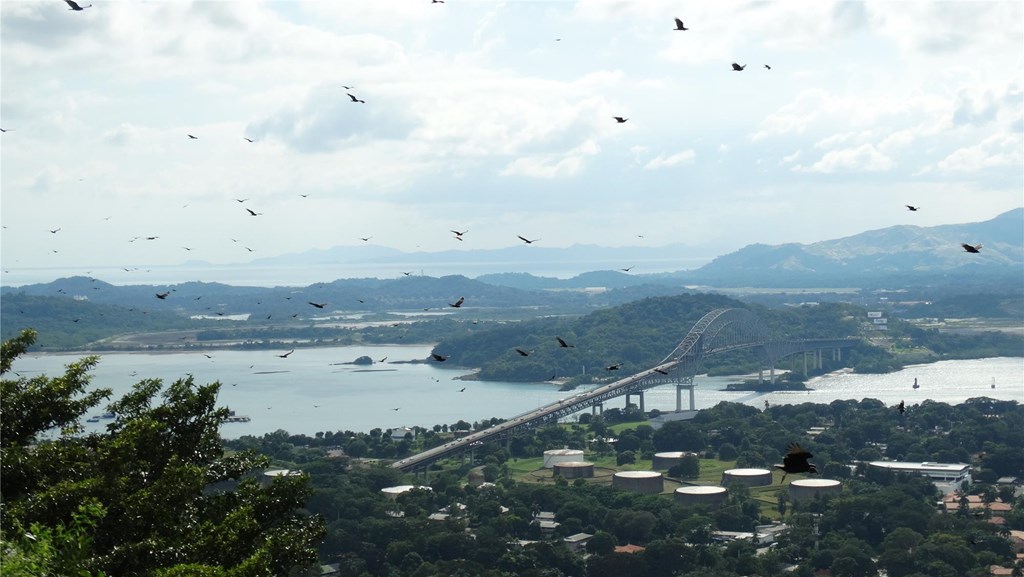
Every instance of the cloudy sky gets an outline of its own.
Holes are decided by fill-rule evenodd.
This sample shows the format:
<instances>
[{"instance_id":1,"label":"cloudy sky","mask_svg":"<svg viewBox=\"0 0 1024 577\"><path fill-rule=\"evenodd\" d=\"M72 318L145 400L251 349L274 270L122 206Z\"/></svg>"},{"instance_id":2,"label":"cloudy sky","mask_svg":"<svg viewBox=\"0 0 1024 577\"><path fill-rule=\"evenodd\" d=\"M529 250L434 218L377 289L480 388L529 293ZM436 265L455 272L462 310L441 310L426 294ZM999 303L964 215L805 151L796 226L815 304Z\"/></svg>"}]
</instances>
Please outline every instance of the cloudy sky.
<instances>
[{"instance_id":1,"label":"cloudy sky","mask_svg":"<svg viewBox=\"0 0 1024 577\"><path fill-rule=\"evenodd\" d=\"M926 225L981 221L1023 204L1024 12L1021 2L831 2L820 0L772 2L574 1L347 0L343 1L104 1L77 13L58 0L0 2L0 170L3 268L168 265L195 259L221 263L364 242L410 251L492 248L520 245L519 234L545 245L659 246L683 242L713 256L753 243L813 242L903 223ZM691 30L673 31L676 16ZM451 230L469 230L461 243Z\"/></svg>"}]
</instances>

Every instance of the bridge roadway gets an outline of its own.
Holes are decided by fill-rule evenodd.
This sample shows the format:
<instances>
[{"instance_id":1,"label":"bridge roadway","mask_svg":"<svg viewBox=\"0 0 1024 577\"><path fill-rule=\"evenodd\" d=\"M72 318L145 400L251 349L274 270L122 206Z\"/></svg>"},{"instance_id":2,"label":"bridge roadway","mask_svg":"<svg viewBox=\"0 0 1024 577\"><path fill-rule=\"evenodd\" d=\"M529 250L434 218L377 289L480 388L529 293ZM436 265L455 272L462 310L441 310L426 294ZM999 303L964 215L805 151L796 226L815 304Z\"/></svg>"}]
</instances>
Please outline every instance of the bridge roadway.
<instances>
[{"instance_id":1,"label":"bridge roadway","mask_svg":"<svg viewBox=\"0 0 1024 577\"><path fill-rule=\"evenodd\" d=\"M573 414L616 397L640 392L653 387L679 382L678 378L673 379L671 372L678 370L684 371L699 361L699 357L684 355L679 358L664 361L655 367L512 417L501 423L397 461L391 467L406 471L412 471L442 459L454 456L483 443L508 438L524 431ZM850 347L861 339L809 339L788 341L789 345L784 348L787 354L808 350ZM730 345L702 351L703 355L719 353L751 345Z\"/></svg>"}]
</instances>

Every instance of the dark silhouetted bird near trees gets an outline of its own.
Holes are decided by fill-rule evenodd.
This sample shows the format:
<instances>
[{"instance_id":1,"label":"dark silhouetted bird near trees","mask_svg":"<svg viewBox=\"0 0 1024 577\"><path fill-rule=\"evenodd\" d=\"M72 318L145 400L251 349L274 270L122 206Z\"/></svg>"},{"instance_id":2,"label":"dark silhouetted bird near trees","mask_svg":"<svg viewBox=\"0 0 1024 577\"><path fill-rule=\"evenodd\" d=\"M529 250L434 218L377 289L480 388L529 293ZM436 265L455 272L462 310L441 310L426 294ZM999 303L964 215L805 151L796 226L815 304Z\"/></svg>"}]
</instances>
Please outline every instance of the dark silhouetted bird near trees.
<instances>
[{"instance_id":1,"label":"dark silhouetted bird near trees","mask_svg":"<svg viewBox=\"0 0 1024 577\"><path fill-rule=\"evenodd\" d=\"M326 305L328 303L317 303L310 301L307 303L319 309L323 309Z\"/></svg>"},{"instance_id":2,"label":"dark silhouetted bird near trees","mask_svg":"<svg viewBox=\"0 0 1024 577\"><path fill-rule=\"evenodd\" d=\"M169 291L161 293L157 293L155 294L156 298L161 299L159 300L164 300L169 296L170 292Z\"/></svg>"},{"instance_id":3,"label":"dark silhouetted bird near trees","mask_svg":"<svg viewBox=\"0 0 1024 577\"><path fill-rule=\"evenodd\" d=\"M443 362L447 360L449 356L445 356L435 353L431 353L431 358L436 361L439 362Z\"/></svg>"},{"instance_id":4,"label":"dark silhouetted bird near trees","mask_svg":"<svg viewBox=\"0 0 1024 577\"><path fill-rule=\"evenodd\" d=\"M460 297L455 303L449 303L449 306L455 308L460 308L464 302L465 301L464 297Z\"/></svg>"},{"instance_id":5,"label":"dark silhouetted bird near trees","mask_svg":"<svg viewBox=\"0 0 1024 577\"><path fill-rule=\"evenodd\" d=\"M573 348L576 346L575 345L567 343L565 340L560 337L556 336L556 339L559 344L560 348Z\"/></svg>"},{"instance_id":6,"label":"dark silhouetted bird near trees","mask_svg":"<svg viewBox=\"0 0 1024 577\"><path fill-rule=\"evenodd\" d=\"M902 399L899 404L897 406L897 411L902 415L904 414L906 410L904 401Z\"/></svg>"},{"instance_id":7,"label":"dark silhouetted bird near trees","mask_svg":"<svg viewBox=\"0 0 1024 577\"><path fill-rule=\"evenodd\" d=\"M807 461L814 456L802 448L799 444L791 443L781 465L777 464L773 467L785 471L780 483L783 482L787 474L792 473L818 473L815 466Z\"/></svg>"}]
</instances>

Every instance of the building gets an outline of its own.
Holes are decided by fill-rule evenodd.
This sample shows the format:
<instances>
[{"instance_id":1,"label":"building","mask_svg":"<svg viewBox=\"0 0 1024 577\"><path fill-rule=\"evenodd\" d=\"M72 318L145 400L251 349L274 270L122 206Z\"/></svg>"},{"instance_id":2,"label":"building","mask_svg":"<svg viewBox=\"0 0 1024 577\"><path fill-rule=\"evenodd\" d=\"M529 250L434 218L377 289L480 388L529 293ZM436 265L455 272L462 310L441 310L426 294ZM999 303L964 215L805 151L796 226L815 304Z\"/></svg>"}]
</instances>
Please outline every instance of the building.
<instances>
[{"instance_id":1,"label":"building","mask_svg":"<svg viewBox=\"0 0 1024 577\"><path fill-rule=\"evenodd\" d=\"M416 438L416 432L413 428L407 427L398 427L390 430L388 434L392 440L396 441L400 441L406 438L406 435L411 435L412 440Z\"/></svg>"},{"instance_id":2,"label":"building","mask_svg":"<svg viewBox=\"0 0 1024 577\"><path fill-rule=\"evenodd\" d=\"M576 553L585 553L586 545L593 536L593 535L586 533L578 533L564 538L563 541L571 552Z\"/></svg>"},{"instance_id":3,"label":"building","mask_svg":"<svg viewBox=\"0 0 1024 577\"><path fill-rule=\"evenodd\" d=\"M615 546L614 553L633 554L639 552L645 551L646 548L638 545L628 544L620 546Z\"/></svg>"},{"instance_id":4,"label":"building","mask_svg":"<svg viewBox=\"0 0 1024 577\"><path fill-rule=\"evenodd\" d=\"M962 463L912 462L882 461L873 461L867 464L875 468L885 469L896 472L927 477L944 493L949 493L960 489L964 481L972 482L970 474L970 465Z\"/></svg>"}]
</instances>

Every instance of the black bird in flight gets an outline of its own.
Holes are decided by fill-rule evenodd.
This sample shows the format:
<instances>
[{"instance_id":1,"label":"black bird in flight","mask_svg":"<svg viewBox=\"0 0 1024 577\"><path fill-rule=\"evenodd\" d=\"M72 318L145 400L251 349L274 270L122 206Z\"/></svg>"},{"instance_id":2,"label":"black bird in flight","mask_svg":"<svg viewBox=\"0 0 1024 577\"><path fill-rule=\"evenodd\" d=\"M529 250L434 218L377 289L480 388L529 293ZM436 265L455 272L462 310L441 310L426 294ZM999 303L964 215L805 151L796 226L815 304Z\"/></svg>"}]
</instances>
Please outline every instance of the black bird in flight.
<instances>
[{"instance_id":1,"label":"black bird in flight","mask_svg":"<svg viewBox=\"0 0 1024 577\"><path fill-rule=\"evenodd\" d=\"M782 465L777 464L773 467L784 471L780 485L783 481L788 473L818 473L815 465L809 463L808 459L813 458L813 455L805 450L798 443L791 443L788 447L787 454L784 456Z\"/></svg>"},{"instance_id":2,"label":"black bird in flight","mask_svg":"<svg viewBox=\"0 0 1024 577\"><path fill-rule=\"evenodd\" d=\"M244 137L242 138L250 143L254 143L256 141L247 137Z\"/></svg>"},{"instance_id":3,"label":"black bird in flight","mask_svg":"<svg viewBox=\"0 0 1024 577\"><path fill-rule=\"evenodd\" d=\"M12 131L14 131L14 129L8 129L0 128L0 133L4 133Z\"/></svg>"},{"instance_id":4,"label":"black bird in flight","mask_svg":"<svg viewBox=\"0 0 1024 577\"><path fill-rule=\"evenodd\" d=\"M236 198L232 199L241 204L249 200L248 198L238 199L240 198Z\"/></svg>"},{"instance_id":5,"label":"black bird in flight","mask_svg":"<svg viewBox=\"0 0 1024 577\"><path fill-rule=\"evenodd\" d=\"M469 232L467 228L467 231L463 231L451 230L451 231L455 236L458 240L463 240L461 235L467 234L465 233Z\"/></svg>"},{"instance_id":6,"label":"black bird in flight","mask_svg":"<svg viewBox=\"0 0 1024 577\"><path fill-rule=\"evenodd\" d=\"M367 237L360 237L361 240L365 242L367 242L373 237L371 236Z\"/></svg>"},{"instance_id":7,"label":"black bird in flight","mask_svg":"<svg viewBox=\"0 0 1024 577\"><path fill-rule=\"evenodd\" d=\"M319 309L323 309L326 305L328 303L318 303L310 301L307 303Z\"/></svg>"},{"instance_id":8,"label":"black bird in flight","mask_svg":"<svg viewBox=\"0 0 1024 577\"><path fill-rule=\"evenodd\" d=\"M402 271L402 274L405 276L409 276L413 273L410 271L408 272Z\"/></svg>"},{"instance_id":9,"label":"black bird in flight","mask_svg":"<svg viewBox=\"0 0 1024 577\"><path fill-rule=\"evenodd\" d=\"M161 300L165 300L169 295L170 293L171 292L167 291L162 293L157 293L155 294L156 298L160 299Z\"/></svg>"},{"instance_id":10,"label":"black bird in flight","mask_svg":"<svg viewBox=\"0 0 1024 577\"><path fill-rule=\"evenodd\" d=\"M559 344L560 348L575 348L575 345L570 344L560 337L556 336L556 339Z\"/></svg>"},{"instance_id":11,"label":"black bird in flight","mask_svg":"<svg viewBox=\"0 0 1024 577\"><path fill-rule=\"evenodd\" d=\"M615 371L620 369L621 365L621 363L617 364L614 364L604 368L607 371Z\"/></svg>"},{"instance_id":12,"label":"black bird in flight","mask_svg":"<svg viewBox=\"0 0 1024 577\"><path fill-rule=\"evenodd\" d=\"M449 306L455 308L460 308L464 302L464 297L460 297L455 303L449 303Z\"/></svg>"},{"instance_id":13,"label":"black bird in flight","mask_svg":"<svg viewBox=\"0 0 1024 577\"><path fill-rule=\"evenodd\" d=\"M767 64L764 64L764 68L768 69L766 70L771 70L771 66Z\"/></svg>"},{"instance_id":14,"label":"black bird in flight","mask_svg":"<svg viewBox=\"0 0 1024 577\"><path fill-rule=\"evenodd\" d=\"M733 71L742 71L745 69L746 65L740 65L734 62L733 64L732 62L732 67Z\"/></svg>"},{"instance_id":15,"label":"black bird in flight","mask_svg":"<svg viewBox=\"0 0 1024 577\"><path fill-rule=\"evenodd\" d=\"M251 216L255 217L261 214L254 211L251 209L247 208L245 209Z\"/></svg>"},{"instance_id":16,"label":"black bird in flight","mask_svg":"<svg viewBox=\"0 0 1024 577\"><path fill-rule=\"evenodd\" d=\"M283 354L277 355L276 356L280 358L288 358L294 351L294 349L293 349L288 352Z\"/></svg>"},{"instance_id":17,"label":"black bird in flight","mask_svg":"<svg viewBox=\"0 0 1024 577\"><path fill-rule=\"evenodd\" d=\"M527 244L531 244L540 240L542 240L539 238L531 240L526 238L522 236L517 235L519 239L526 243Z\"/></svg>"},{"instance_id":18,"label":"black bird in flight","mask_svg":"<svg viewBox=\"0 0 1024 577\"><path fill-rule=\"evenodd\" d=\"M919 210L920 207L916 207L911 205L905 205L909 212L910 211L915 212Z\"/></svg>"},{"instance_id":19,"label":"black bird in flight","mask_svg":"<svg viewBox=\"0 0 1024 577\"><path fill-rule=\"evenodd\" d=\"M351 86L347 86L343 85L341 86L343 89L350 90L355 88Z\"/></svg>"},{"instance_id":20,"label":"black bird in flight","mask_svg":"<svg viewBox=\"0 0 1024 577\"><path fill-rule=\"evenodd\" d=\"M460 394L461 393L465 391L466 389L466 387L464 387L459 390Z\"/></svg>"},{"instance_id":21,"label":"black bird in flight","mask_svg":"<svg viewBox=\"0 0 1024 577\"><path fill-rule=\"evenodd\" d=\"M897 411L902 415L904 414L906 410L904 401L902 399L901 401L897 407Z\"/></svg>"},{"instance_id":22,"label":"black bird in flight","mask_svg":"<svg viewBox=\"0 0 1024 577\"><path fill-rule=\"evenodd\" d=\"M78 4L72 0L64 0L70 6L69 10L76 11L81 11L87 8L92 7L92 4L83 7Z\"/></svg>"},{"instance_id":23,"label":"black bird in flight","mask_svg":"<svg viewBox=\"0 0 1024 577\"><path fill-rule=\"evenodd\" d=\"M515 351L520 355L524 357L526 357L530 355L533 351L526 351L519 348L515 348Z\"/></svg>"},{"instance_id":24,"label":"black bird in flight","mask_svg":"<svg viewBox=\"0 0 1024 577\"><path fill-rule=\"evenodd\" d=\"M675 30L680 31L685 31L689 30L689 28L685 28L684 23L678 18L674 18L676 26Z\"/></svg>"},{"instance_id":25,"label":"black bird in flight","mask_svg":"<svg viewBox=\"0 0 1024 577\"><path fill-rule=\"evenodd\" d=\"M391 410L395 411L399 411L401 409L399 408L394 408Z\"/></svg>"},{"instance_id":26,"label":"black bird in flight","mask_svg":"<svg viewBox=\"0 0 1024 577\"><path fill-rule=\"evenodd\" d=\"M365 103L365 101L361 99L359 99L353 95L349 93L347 93L347 94L353 103Z\"/></svg>"},{"instance_id":27,"label":"black bird in flight","mask_svg":"<svg viewBox=\"0 0 1024 577\"><path fill-rule=\"evenodd\" d=\"M623 272L628 272L636 265L632 265L631 267L619 269Z\"/></svg>"},{"instance_id":28,"label":"black bird in flight","mask_svg":"<svg viewBox=\"0 0 1024 577\"><path fill-rule=\"evenodd\" d=\"M386 356L384 357L378 361L376 362L380 363L384 363L386 361L388 357Z\"/></svg>"},{"instance_id":29,"label":"black bird in flight","mask_svg":"<svg viewBox=\"0 0 1024 577\"><path fill-rule=\"evenodd\" d=\"M617 123L624 123L628 121L628 118L626 118L618 116L613 116Z\"/></svg>"},{"instance_id":30,"label":"black bird in flight","mask_svg":"<svg viewBox=\"0 0 1024 577\"><path fill-rule=\"evenodd\" d=\"M652 369L656 372L663 375L668 375L669 373L670 372L661 369L655 368L656 369Z\"/></svg>"},{"instance_id":31,"label":"black bird in flight","mask_svg":"<svg viewBox=\"0 0 1024 577\"><path fill-rule=\"evenodd\" d=\"M960 244L966 252L971 253L979 253L983 245L982 244L972 245L965 243Z\"/></svg>"},{"instance_id":32,"label":"black bird in flight","mask_svg":"<svg viewBox=\"0 0 1024 577\"><path fill-rule=\"evenodd\" d=\"M190 134L187 134L188 138L191 139L197 139L199 138L195 136Z\"/></svg>"},{"instance_id":33,"label":"black bird in flight","mask_svg":"<svg viewBox=\"0 0 1024 577\"><path fill-rule=\"evenodd\" d=\"M431 3L445 3L445 0L431 0Z\"/></svg>"},{"instance_id":34,"label":"black bird in flight","mask_svg":"<svg viewBox=\"0 0 1024 577\"><path fill-rule=\"evenodd\" d=\"M436 361L439 362L443 362L447 360L449 356L445 356L435 353L431 353L431 358Z\"/></svg>"},{"instance_id":35,"label":"black bird in flight","mask_svg":"<svg viewBox=\"0 0 1024 577\"><path fill-rule=\"evenodd\" d=\"M58 229L49 230L49 231L51 234L55 234L61 230L61 228L56 228Z\"/></svg>"}]
</instances>

